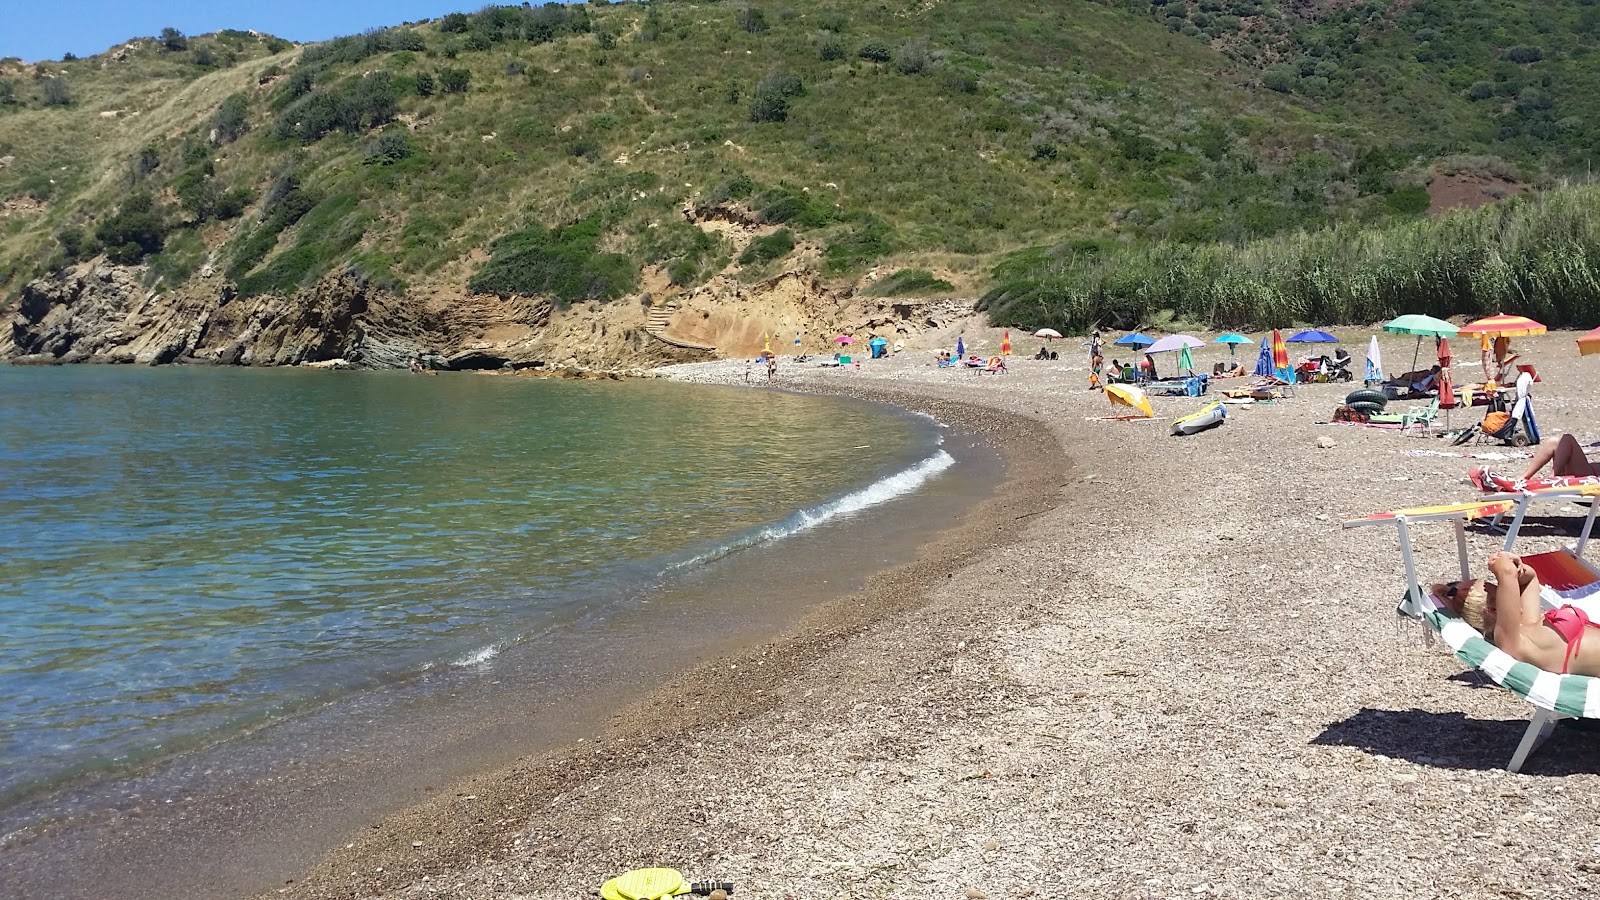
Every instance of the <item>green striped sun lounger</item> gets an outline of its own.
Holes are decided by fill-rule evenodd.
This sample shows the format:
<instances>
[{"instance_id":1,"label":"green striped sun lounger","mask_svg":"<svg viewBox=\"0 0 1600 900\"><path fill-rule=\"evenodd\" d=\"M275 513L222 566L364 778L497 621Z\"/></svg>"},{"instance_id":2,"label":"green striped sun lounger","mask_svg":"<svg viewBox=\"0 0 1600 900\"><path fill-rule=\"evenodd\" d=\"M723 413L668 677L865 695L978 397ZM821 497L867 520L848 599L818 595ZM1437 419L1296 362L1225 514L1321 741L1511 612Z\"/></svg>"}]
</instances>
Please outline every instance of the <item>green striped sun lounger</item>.
<instances>
[{"instance_id":1,"label":"green striped sun lounger","mask_svg":"<svg viewBox=\"0 0 1600 900\"><path fill-rule=\"evenodd\" d=\"M1482 672L1496 684L1528 701L1537 708L1507 769L1511 772L1519 772L1526 759L1547 737L1558 721L1571 718L1600 718L1600 678L1553 673L1516 660L1483 638L1474 628L1446 609L1435 608L1423 614L1424 621L1437 632L1458 660Z\"/></svg>"},{"instance_id":2,"label":"green striped sun lounger","mask_svg":"<svg viewBox=\"0 0 1600 900\"><path fill-rule=\"evenodd\" d=\"M1517 660L1496 647L1446 607L1420 582L1410 528L1421 523L1449 523L1454 527L1460 579L1471 578L1465 522L1526 511L1526 500L1508 495L1464 503L1414 508L1373 515L1344 523L1346 528L1386 524L1396 527L1408 589L1396 612L1421 621L1430 641L1436 633L1458 660L1484 673L1495 684L1528 701L1536 710L1507 768L1518 773L1527 759L1547 738L1558 721L1575 718L1600 719L1600 678L1553 673ZM1563 549L1543 554L1524 555L1524 560L1546 570L1540 577L1547 586L1542 601L1547 609L1592 593L1593 585L1600 581L1600 573L1575 551ZM1510 549L1523 517L1518 514L1505 548ZM1584 527L1585 544L1592 518ZM1568 587L1570 591L1552 589L1549 585Z\"/></svg>"}]
</instances>

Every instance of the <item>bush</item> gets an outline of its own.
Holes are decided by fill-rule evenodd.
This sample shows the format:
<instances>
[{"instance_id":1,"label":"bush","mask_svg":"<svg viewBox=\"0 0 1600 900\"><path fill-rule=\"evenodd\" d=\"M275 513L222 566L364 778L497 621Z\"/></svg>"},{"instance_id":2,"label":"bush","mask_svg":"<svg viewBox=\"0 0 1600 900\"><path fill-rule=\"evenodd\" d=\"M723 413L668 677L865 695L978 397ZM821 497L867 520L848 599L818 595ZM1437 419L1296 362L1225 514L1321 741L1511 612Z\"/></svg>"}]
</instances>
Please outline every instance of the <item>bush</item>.
<instances>
[{"instance_id":1,"label":"bush","mask_svg":"<svg viewBox=\"0 0 1600 900\"><path fill-rule=\"evenodd\" d=\"M762 263L787 256L795 248L795 241L792 233L787 229L780 229L772 234L755 238L739 256L738 261L740 265L750 265L756 263Z\"/></svg>"},{"instance_id":2,"label":"bush","mask_svg":"<svg viewBox=\"0 0 1600 900\"><path fill-rule=\"evenodd\" d=\"M1543 59L1543 54L1540 47L1526 45L1520 45L1507 48L1503 51L1503 57L1510 62L1521 64L1537 62Z\"/></svg>"},{"instance_id":3,"label":"bush","mask_svg":"<svg viewBox=\"0 0 1600 900\"><path fill-rule=\"evenodd\" d=\"M397 128L383 132L370 146L363 161L367 165L390 166L413 155L413 147L406 132Z\"/></svg>"},{"instance_id":4,"label":"bush","mask_svg":"<svg viewBox=\"0 0 1600 900\"><path fill-rule=\"evenodd\" d=\"M906 296L940 294L947 294L953 291L954 287L951 283L937 278L925 270L905 268L875 283L868 289L867 293L876 296Z\"/></svg>"},{"instance_id":5,"label":"bush","mask_svg":"<svg viewBox=\"0 0 1600 900\"><path fill-rule=\"evenodd\" d=\"M637 279L637 271L632 261L625 256L597 251L601 234L598 216L590 218L563 228L546 229L536 224L498 239L490 246L491 258L469 281L471 291L503 295L551 295L564 304L582 300L611 300L633 288Z\"/></svg>"},{"instance_id":6,"label":"bush","mask_svg":"<svg viewBox=\"0 0 1600 900\"><path fill-rule=\"evenodd\" d=\"M470 19L465 13L454 12L446 15L439 21L438 30L444 33L466 33L470 26Z\"/></svg>"},{"instance_id":7,"label":"bush","mask_svg":"<svg viewBox=\"0 0 1600 900\"><path fill-rule=\"evenodd\" d=\"M912 75L921 74L927 70L929 63L927 43L924 39L914 39L906 42L899 47L895 53L894 60L895 68L903 74Z\"/></svg>"},{"instance_id":8,"label":"bush","mask_svg":"<svg viewBox=\"0 0 1600 900\"><path fill-rule=\"evenodd\" d=\"M247 113L248 109L248 99L242 94L233 94L223 101L213 119L211 124L215 143L222 145L235 141L248 131Z\"/></svg>"},{"instance_id":9,"label":"bush","mask_svg":"<svg viewBox=\"0 0 1600 900\"><path fill-rule=\"evenodd\" d=\"M88 235L80 228L76 226L67 226L58 232L56 236L62 252L68 262L75 262L84 258L92 252L92 243Z\"/></svg>"},{"instance_id":10,"label":"bush","mask_svg":"<svg viewBox=\"0 0 1600 900\"><path fill-rule=\"evenodd\" d=\"M824 61L837 61L845 58L846 52L843 42L836 36L830 34L823 36L818 45L818 54L820 59Z\"/></svg>"},{"instance_id":11,"label":"bush","mask_svg":"<svg viewBox=\"0 0 1600 900\"><path fill-rule=\"evenodd\" d=\"M598 48L602 50L613 50L616 46L616 35L612 32L608 30L601 30L594 33Z\"/></svg>"},{"instance_id":12,"label":"bush","mask_svg":"<svg viewBox=\"0 0 1600 900\"><path fill-rule=\"evenodd\" d=\"M1386 207L1396 213L1404 215L1419 215L1427 212L1431 205L1431 199L1425 187L1418 185L1407 185L1396 189L1388 194L1384 201Z\"/></svg>"},{"instance_id":13,"label":"bush","mask_svg":"<svg viewBox=\"0 0 1600 900\"><path fill-rule=\"evenodd\" d=\"M761 10L753 7L745 7L738 13L738 21L741 28L745 31L751 33L758 33L767 31L770 27Z\"/></svg>"},{"instance_id":14,"label":"bush","mask_svg":"<svg viewBox=\"0 0 1600 900\"><path fill-rule=\"evenodd\" d=\"M976 76L969 72L952 70L945 73L942 78L942 82L946 90L953 94L976 94L980 85Z\"/></svg>"},{"instance_id":15,"label":"bush","mask_svg":"<svg viewBox=\"0 0 1600 900\"><path fill-rule=\"evenodd\" d=\"M1494 87L1491 81L1479 81L1472 84L1466 91L1466 96L1470 99L1476 101L1484 100L1493 97L1494 93Z\"/></svg>"},{"instance_id":16,"label":"bush","mask_svg":"<svg viewBox=\"0 0 1600 900\"><path fill-rule=\"evenodd\" d=\"M789 97L803 95L803 87L798 76L787 73L775 73L767 75L757 84L749 112L750 120L754 122L781 122L787 119L790 107Z\"/></svg>"},{"instance_id":17,"label":"bush","mask_svg":"<svg viewBox=\"0 0 1600 900\"><path fill-rule=\"evenodd\" d=\"M9 79L0 79L0 106L16 105L16 94L15 83Z\"/></svg>"},{"instance_id":18,"label":"bush","mask_svg":"<svg viewBox=\"0 0 1600 900\"><path fill-rule=\"evenodd\" d=\"M146 192L138 192L129 197L115 214L100 223L95 232L97 241L108 249L108 254L113 262L126 265L138 264L147 255L160 252L164 244L165 224L152 195Z\"/></svg>"},{"instance_id":19,"label":"bush","mask_svg":"<svg viewBox=\"0 0 1600 900\"><path fill-rule=\"evenodd\" d=\"M888 62L892 57L892 51L884 42L876 40L870 40L863 43L858 50L858 57L875 62Z\"/></svg>"},{"instance_id":20,"label":"bush","mask_svg":"<svg viewBox=\"0 0 1600 900\"><path fill-rule=\"evenodd\" d=\"M193 59L196 65L205 68L210 68L216 65L216 58L212 49L208 47L201 47L195 51Z\"/></svg>"},{"instance_id":21,"label":"bush","mask_svg":"<svg viewBox=\"0 0 1600 900\"><path fill-rule=\"evenodd\" d=\"M276 129L281 137L297 137L304 143L312 143L336 130L356 133L381 126L393 120L398 111L396 95L397 86L390 73L379 71L356 78L348 79L336 86L314 92L286 110L279 118Z\"/></svg>"},{"instance_id":22,"label":"bush","mask_svg":"<svg viewBox=\"0 0 1600 900\"><path fill-rule=\"evenodd\" d=\"M453 93L457 94L466 93L470 87L471 73L468 69L448 68L441 70L439 76L440 90L444 93Z\"/></svg>"},{"instance_id":23,"label":"bush","mask_svg":"<svg viewBox=\"0 0 1600 900\"><path fill-rule=\"evenodd\" d=\"M67 106L71 104L71 96L68 84L64 77L59 75L54 75L41 78L41 86L45 106Z\"/></svg>"},{"instance_id":24,"label":"bush","mask_svg":"<svg viewBox=\"0 0 1600 900\"><path fill-rule=\"evenodd\" d=\"M159 39L164 49L170 52L180 52L188 49L188 39L182 32L172 27L166 27L161 30Z\"/></svg>"},{"instance_id":25,"label":"bush","mask_svg":"<svg viewBox=\"0 0 1600 900\"><path fill-rule=\"evenodd\" d=\"M428 97L433 95L435 91L435 79L430 73L424 72L416 74L415 87L415 91L418 96L424 97Z\"/></svg>"},{"instance_id":26,"label":"bush","mask_svg":"<svg viewBox=\"0 0 1600 900\"><path fill-rule=\"evenodd\" d=\"M849 271L866 264L890 252L892 248L892 232L888 224L872 216L866 216L854 229L830 242L824 252L824 270L833 274Z\"/></svg>"}]
</instances>

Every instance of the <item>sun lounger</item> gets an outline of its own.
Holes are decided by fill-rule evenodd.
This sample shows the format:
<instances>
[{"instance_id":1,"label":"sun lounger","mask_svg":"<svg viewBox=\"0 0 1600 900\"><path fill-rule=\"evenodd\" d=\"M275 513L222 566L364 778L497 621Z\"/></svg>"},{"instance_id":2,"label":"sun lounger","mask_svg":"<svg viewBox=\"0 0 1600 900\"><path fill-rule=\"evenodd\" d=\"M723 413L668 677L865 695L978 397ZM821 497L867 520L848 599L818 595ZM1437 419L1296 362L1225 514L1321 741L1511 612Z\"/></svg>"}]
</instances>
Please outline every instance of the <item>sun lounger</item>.
<instances>
[{"instance_id":1,"label":"sun lounger","mask_svg":"<svg viewBox=\"0 0 1600 900\"><path fill-rule=\"evenodd\" d=\"M1408 589L1396 612L1423 622L1430 640L1436 634L1459 660L1484 673L1492 682L1528 701L1536 709L1506 769L1518 773L1530 754L1542 743L1559 720L1569 718L1600 718L1600 678L1554 673L1518 661L1497 648L1449 609L1443 601L1419 583L1409 526L1418 523L1448 521L1455 527L1460 579L1472 578L1464 526L1470 520L1507 514L1527 502L1523 497L1515 496L1382 513L1345 523L1345 528L1390 523L1397 529ZM1522 557L1538 574L1545 588L1540 601L1547 609L1564 604L1600 603L1600 572L1581 557L1581 543L1578 552L1567 548ZM1505 548L1510 549L1516 534L1513 530Z\"/></svg>"}]
</instances>

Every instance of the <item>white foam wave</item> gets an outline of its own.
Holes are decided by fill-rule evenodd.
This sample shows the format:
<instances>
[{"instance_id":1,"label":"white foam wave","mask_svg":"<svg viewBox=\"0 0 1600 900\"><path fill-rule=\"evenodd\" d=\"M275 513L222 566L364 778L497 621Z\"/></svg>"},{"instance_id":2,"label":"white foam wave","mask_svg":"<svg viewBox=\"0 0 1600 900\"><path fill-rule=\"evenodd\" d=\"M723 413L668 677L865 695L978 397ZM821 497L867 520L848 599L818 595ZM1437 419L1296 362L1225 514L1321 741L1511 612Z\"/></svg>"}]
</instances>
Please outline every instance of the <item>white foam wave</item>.
<instances>
[{"instance_id":1,"label":"white foam wave","mask_svg":"<svg viewBox=\"0 0 1600 900\"><path fill-rule=\"evenodd\" d=\"M668 570L692 567L717 559L746 548L778 540L808 531L834 519L854 514L914 492L932 478L955 464L954 458L942 449L933 455L904 470L897 472L861 489L824 504L801 510L783 521L735 539L729 543L670 566Z\"/></svg>"},{"instance_id":2,"label":"white foam wave","mask_svg":"<svg viewBox=\"0 0 1600 900\"><path fill-rule=\"evenodd\" d=\"M469 653L455 660L451 664L457 667L466 667L482 665L496 657L499 653L501 648L497 645L491 644Z\"/></svg>"}]
</instances>

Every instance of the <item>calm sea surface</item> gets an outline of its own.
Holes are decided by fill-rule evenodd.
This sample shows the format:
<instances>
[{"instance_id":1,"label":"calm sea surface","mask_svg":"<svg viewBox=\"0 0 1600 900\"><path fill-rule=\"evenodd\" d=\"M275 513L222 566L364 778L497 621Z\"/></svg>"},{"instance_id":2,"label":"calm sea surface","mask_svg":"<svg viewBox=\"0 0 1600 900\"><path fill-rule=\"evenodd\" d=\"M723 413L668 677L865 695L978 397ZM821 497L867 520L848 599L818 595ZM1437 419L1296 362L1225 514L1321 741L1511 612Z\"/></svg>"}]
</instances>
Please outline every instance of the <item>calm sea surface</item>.
<instances>
[{"instance_id":1,"label":"calm sea surface","mask_svg":"<svg viewBox=\"0 0 1600 900\"><path fill-rule=\"evenodd\" d=\"M518 378L377 373L73 367L60 369L0 368L0 805L68 777L193 746L306 706L446 667L476 665L509 648L637 605L665 579L748 546L776 542L915 490L950 464L936 423L838 399L651 382L565 382Z\"/></svg>"}]
</instances>

